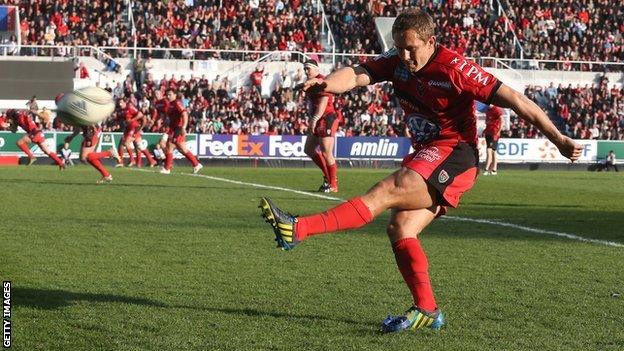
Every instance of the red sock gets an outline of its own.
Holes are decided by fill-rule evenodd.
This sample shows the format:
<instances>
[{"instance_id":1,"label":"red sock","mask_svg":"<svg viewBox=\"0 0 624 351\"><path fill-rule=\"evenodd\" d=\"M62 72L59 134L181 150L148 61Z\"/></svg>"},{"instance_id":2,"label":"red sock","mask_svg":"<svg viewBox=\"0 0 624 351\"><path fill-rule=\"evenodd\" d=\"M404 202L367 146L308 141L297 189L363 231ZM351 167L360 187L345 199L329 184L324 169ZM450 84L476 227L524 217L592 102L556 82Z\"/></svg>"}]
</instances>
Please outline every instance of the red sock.
<instances>
[{"instance_id":1,"label":"red sock","mask_svg":"<svg viewBox=\"0 0 624 351\"><path fill-rule=\"evenodd\" d=\"M135 162L135 153L134 155L135 150L133 149L128 149L129 159L130 164L136 163Z\"/></svg>"},{"instance_id":2,"label":"red sock","mask_svg":"<svg viewBox=\"0 0 624 351\"><path fill-rule=\"evenodd\" d=\"M315 151L314 155L311 158L314 162L321 170L323 172L323 176L329 181L329 175L325 159L320 151Z\"/></svg>"},{"instance_id":3,"label":"red sock","mask_svg":"<svg viewBox=\"0 0 624 351\"><path fill-rule=\"evenodd\" d=\"M110 150L103 152L94 152L90 153L88 157L93 157L99 159L104 158L108 158L113 156L113 152Z\"/></svg>"},{"instance_id":4,"label":"red sock","mask_svg":"<svg viewBox=\"0 0 624 351\"><path fill-rule=\"evenodd\" d=\"M61 166L63 163L63 162L58 156L55 152L51 152L47 155L54 160L57 165Z\"/></svg>"},{"instance_id":5,"label":"red sock","mask_svg":"<svg viewBox=\"0 0 624 351\"><path fill-rule=\"evenodd\" d=\"M141 151L143 155L145 155L146 158L150 164L151 165L156 164L156 162L153 157L149 150L145 149Z\"/></svg>"},{"instance_id":6,"label":"red sock","mask_svg":"<svg viewBox=\"0 0 624 351\"><path fill-rule=\"evenodd\" d=\"M430 281L428 270L428 260L419 240L415 238L404 238L392 244L393 249L398 267L406 283L412 294L416 306L428 312L432 312L437 308Z\"/></svg>"},{"instance_id":7,"label":"red sock","mask_svg":"<svg viewBox=\"0 0 624 351\"><path fill-rule=\"evenodd\" d=\"M142 161L141 152L137 147L136 152L136 162L138 168L142 167Z\"/></svg>"},{"instance_id":8,"label":"red sock","mask_svg":"<svg viewBox=\"0 0 624 351\"><path fill-rule=\"evenodd\" d=\"M30 150L27 144L25 143L18 143L17 146L26 154L28 158L33 158L34 156L32 152Z\"/></svg>"},{"instance_id":9,"label":"red sock","mask_svg":"<svg viewBox=\"0 0 624 351\"><path fill-rule=\"evenodd\" d=\"M110 174L102 164L99 158L104 154L110 155L110 153L106 152L103 152L99 153L90 153L87 157L87 161L95 168L100 172L103 177L106 177L110 175Z\"/></svg>"},{"instance_id":10,"label":"red sock","mask_svg":"<svg viewBox=\"0 0 624 351\"><path fill-rule=\"evenodd\" d=\"M118 149L118 154L121 161L122 164L124 160L124 157L123 146L119 145L121 146Z\"/></svg>"},{"instance_id":11,"label":"red sock","mask_svg":"<svg viewBox=\"0 0 624 351\"><path fill-rule=\"evenodd\" d=\"M197 159L191 152L192 151L187 151L184 155L191 163L193 167L197 166L199 163Z\"/></svg>"},{"instance_id":12,"label":"red sock","mask_svg":"<svg viewBox=\"0 0 624 351\"><path fill-rule=\"evenodd\" d=\"M328 165L328 171L329 177L328 179L332 188L337 188L337 163L335 163L331 165Z\"/></svg>"},{"instance_id":13,"label":"red sock","mask_svg":"<svg viewBox=\"0 0 624 351\"><path fill-rule=\"evenodd\" d=\"M169 170L172 168L173 162L173 153L167 152L169 153L166 153L165 165L164 166L165 169Z\"/></svg>"},{"instance_id":14,"label":"red sock","mask_svg":"<svg viewBox=\"0 0 624 351\"><path fill-rule=\"evenodd\" d=\"M360 198L356 197L333 208L322 213L298 218L295 229L298 240L302 240L309 236L325 233L362 227L372 221L373 217L371 211Z\"/></svg>"}]
</instances>

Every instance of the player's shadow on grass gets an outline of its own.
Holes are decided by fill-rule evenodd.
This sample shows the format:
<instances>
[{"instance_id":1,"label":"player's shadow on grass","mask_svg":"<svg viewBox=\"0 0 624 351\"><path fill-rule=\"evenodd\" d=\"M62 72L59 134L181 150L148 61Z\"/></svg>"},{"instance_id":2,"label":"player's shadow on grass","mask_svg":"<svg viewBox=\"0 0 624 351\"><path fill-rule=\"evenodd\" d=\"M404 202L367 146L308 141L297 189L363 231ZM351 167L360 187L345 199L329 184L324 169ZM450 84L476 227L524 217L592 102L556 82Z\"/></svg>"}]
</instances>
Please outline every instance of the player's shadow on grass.
<instances>
[{"instance_id":1,"label":"player's shadow on grass","mask_svg":"<svg viewBox=\"0 0 624 351\"><path fill-rule=\"evenodd\" d=\"M255 317L265 317L282 318L304 320L313 322L318 320L342 323L366 327L371 327L375 328L379 327L379 323L366 322L359 320L344 318L333 318L321 315L301 314L260 310L251 308L238 308L216 307L198 307L182 305L173 305L167 307L176 308L198 310L229 314L238 316Z\"/></svg>"},{"instance_id":2,"label":"player's shadow on grass","mask_svg":"<svg viewBox=\"0 0 624 351\"><path fill-rule=\"evenodd\" d=\"M62 290L57 290L33 288L13 287L12 292L13 302L15 306L21 306L47 310L56 309L73 305L80 302L88 302L121 303L157 307L167 307L164 303L143 298L139 298L113 294L81 293Z\"/></svg>"}]
</instances>

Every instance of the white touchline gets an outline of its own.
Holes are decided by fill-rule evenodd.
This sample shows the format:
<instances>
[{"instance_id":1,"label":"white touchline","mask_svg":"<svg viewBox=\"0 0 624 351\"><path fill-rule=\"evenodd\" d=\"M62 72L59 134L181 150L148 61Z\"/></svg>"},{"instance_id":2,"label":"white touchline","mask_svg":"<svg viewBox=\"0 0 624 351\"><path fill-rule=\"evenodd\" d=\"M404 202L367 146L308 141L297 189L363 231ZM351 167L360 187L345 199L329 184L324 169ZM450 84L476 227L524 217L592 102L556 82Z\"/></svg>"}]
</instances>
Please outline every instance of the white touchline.
<instances>
[{"instance_id":1,"label":"white touchline","mask_svg":"<svg viewBox=\"0 0 624 351\"><path fill-rule=\"evenodd\" d=\"M585 238L577 235L563 232L559 232L524 226L511 223L481 219L470 218L450 216L445 216L441 218L443 219L470 222L508 227L534 233L545 234L585 242L615 247L619 247L624 248L624 244L616 242L594 239ZM238 181L225 178L210 176L201 174L183 173L173 173L179 175L202 178L259 188L276 190L288 192L335 201L345 201L344 199L335 197L308 192L287 188L260 184ZM131 170L153 173L158 171L154 171L139 169L133 169Z\"/></svg>"}]
</instances>

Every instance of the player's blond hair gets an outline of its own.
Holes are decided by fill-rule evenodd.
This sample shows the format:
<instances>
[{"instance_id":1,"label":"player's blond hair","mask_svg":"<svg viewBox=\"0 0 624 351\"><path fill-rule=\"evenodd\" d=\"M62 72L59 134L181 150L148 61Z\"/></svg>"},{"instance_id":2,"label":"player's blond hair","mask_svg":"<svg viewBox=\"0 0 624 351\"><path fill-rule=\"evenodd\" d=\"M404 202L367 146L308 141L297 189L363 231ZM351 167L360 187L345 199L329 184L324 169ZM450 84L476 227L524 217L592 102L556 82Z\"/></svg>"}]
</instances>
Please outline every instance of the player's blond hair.
<instances>
[{"instance_id":1,"label":"player's blond hair","mask_svg":"<svg viewBox=\"0 0 624 351\"><path fill-rule=\"evenodd\" d=\"M420 39L426 42L430 37L435 35L435 25L433 19L427 12L417 8L413 8L404 11L399 14L395 20L392 27L392 35L410 29L415 31Z\"/></svg>"}]
</instances>

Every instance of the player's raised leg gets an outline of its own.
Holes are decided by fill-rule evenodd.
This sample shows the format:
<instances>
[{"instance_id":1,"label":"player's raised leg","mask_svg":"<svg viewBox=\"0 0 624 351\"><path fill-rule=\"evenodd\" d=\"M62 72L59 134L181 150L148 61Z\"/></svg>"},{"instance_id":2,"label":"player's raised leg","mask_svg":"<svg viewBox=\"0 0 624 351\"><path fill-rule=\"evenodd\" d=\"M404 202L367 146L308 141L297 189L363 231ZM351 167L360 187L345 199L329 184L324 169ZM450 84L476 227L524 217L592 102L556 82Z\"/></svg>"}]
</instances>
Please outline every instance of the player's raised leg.
<instances>
[{"instance_id":1,"label":"player's raised leg","mask_svg":"<svg viewBox=\"0 0 624 351\"><path fill-rule=\"evenodd\" d=\"M281 245L282 248L287 250L292 248L310 236L318 235L338 231L359 228L369 223L375 217L389 208L406 209L419 209L428 208L434 205L434 198L430 193L434 189L429 189L422 176L407 167L403 167L373 186L366 194L351 199L327 211L311 215L298 217L287 215L276 206L269 199L263 198L261 202L262 214L273 226L279 245L281 240L287 245Z\"/></svg>"}]
</instances>

